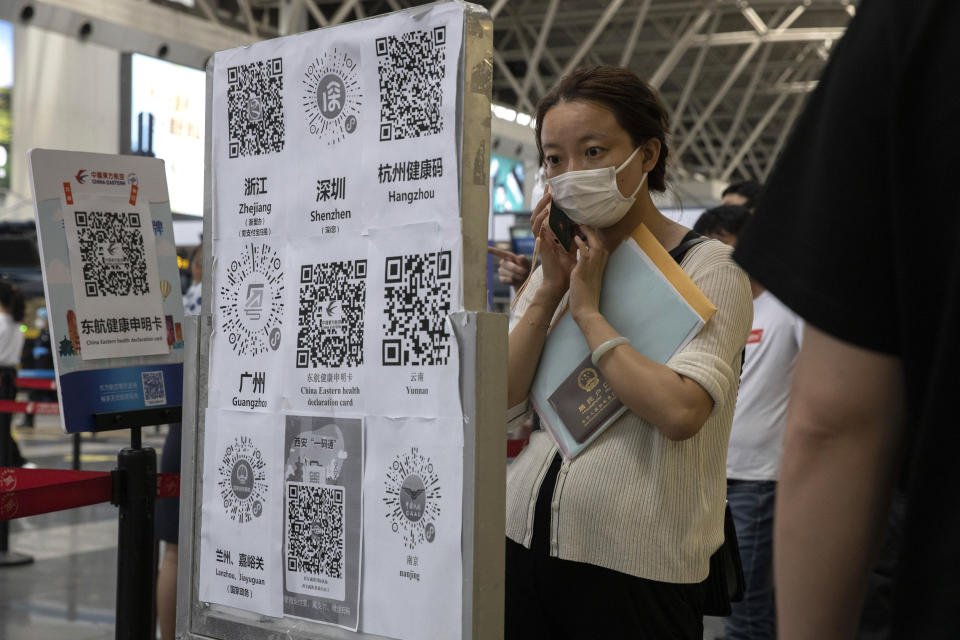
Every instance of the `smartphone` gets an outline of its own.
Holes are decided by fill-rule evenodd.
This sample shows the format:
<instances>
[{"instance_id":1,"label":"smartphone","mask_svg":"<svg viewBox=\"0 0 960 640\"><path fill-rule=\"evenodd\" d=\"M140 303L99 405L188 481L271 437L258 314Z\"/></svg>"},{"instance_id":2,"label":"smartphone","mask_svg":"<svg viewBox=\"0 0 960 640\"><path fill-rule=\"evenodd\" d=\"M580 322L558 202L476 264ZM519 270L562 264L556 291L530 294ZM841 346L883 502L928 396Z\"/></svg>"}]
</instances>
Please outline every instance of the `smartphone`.
<instances>
[{"instance_id":1,"label":"smartphone","mask_svg":"<svg viewBox=\"0 0 960 640\"><path fill-rule=\"evenodd\" d=\"M551 201L551 208L549 216L549 226L565 250L569 252L573 241L575 224L560 207Z\"/></svg>"}]
</instances>

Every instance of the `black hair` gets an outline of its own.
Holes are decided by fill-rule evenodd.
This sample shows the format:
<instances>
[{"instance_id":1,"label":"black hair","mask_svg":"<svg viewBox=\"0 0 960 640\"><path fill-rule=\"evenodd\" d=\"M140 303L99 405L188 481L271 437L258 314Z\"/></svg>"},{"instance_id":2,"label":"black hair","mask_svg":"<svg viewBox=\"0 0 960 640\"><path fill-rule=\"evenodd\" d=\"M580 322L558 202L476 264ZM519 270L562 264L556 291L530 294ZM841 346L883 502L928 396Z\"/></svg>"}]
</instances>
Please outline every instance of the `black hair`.
<instances>
[{"instance_id":1,"label":"black hair","mask_svg":"<svg viewBox=\"0 0 960 640\"><path fill-rule=\"evenodd\" d=\"M19 288L6 281L0 281L0 304L6 312L10 314L15 322L21 322L25 314L25 299Z\"/></svg>"},{"instance_id":2,"label":"black hair","mask_svg":"<svg viewBox=\"0 0 960 640\"><path fill-rule=\"evenodd\" d=\"M730 184L722 193L722 197L731 194L736 194L742 196L747 199L743 206L751 211L755 209L758 201L763 191L763 185L756 181L748 180L742 182Z\"/></svg>"},{"instance_id":3,"label":"black hair","mask_svg":"<svg viewBox=\"0 0 960 640\"><path fill-rule=\"evenodd\" d=\"M708 235L715 234L721 231L738 236L751 218L751 214L744 206L736 205L722 205L704 211L694 225L693 230L702 235Z\"/></svg>"},{"instance_id":4,"label":"black hair","mask_svg":"<svg viewBox=\"0 0 960 640\"><path fill-rule=\"evenodd\" d=\"M538 103L536 111L536 140L541 166L545 163L541 140L543 118L550 109L561 102L581 101L597 103L613 113L619 126L629 134L635 147L655 138L661 143L658 161L647 177L649 191L662 192L666 189L666 165L669 152L666 139L670 127L667 112L655 90L627 68L605 65L577 68L562 78Z\"/></svg>"}]
</instances>

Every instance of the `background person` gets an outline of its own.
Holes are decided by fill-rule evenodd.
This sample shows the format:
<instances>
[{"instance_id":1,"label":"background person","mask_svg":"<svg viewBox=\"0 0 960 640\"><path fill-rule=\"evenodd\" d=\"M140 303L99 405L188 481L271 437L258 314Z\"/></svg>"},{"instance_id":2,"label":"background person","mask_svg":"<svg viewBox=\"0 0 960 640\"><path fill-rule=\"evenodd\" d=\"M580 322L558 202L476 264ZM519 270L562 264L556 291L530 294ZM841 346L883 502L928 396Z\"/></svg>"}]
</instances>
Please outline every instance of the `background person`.
<instances>
[{"instance_id":1,"label":"background person","mask_svg":"<svg viewBox=\"0 0 960 640\"><path fill-rule=\"evenodd\" d=\"M708 237L719 240L732 247L736 246L738 236L749 221L750 213L747 209L739 205L720 205L703 212L694 225L694 231Z\"/></svg>"},{"instance_id":2,"label":"background person","mask_svg":"<svg viewBox=\"0 0 960 640\"><path fill-rule=\"evenodd\" d=\"M191 253L189 265L189 271L191 279L187 289L183 295L184 315L199 315L201 311L202 295L202 245L198 245Z\"/></svg>"},{"instance_id":3,"label":"background person","mask_svg":"<svg viewBox=\"0 0 960 640\"><path fill-rule=\"evenodd\" d=\"M730 248L709 240L687 251L680 265L719 310L702 331L665 365L654 363L626 344L612 348L599 361L600 371L629 410L572 461L562 461L551 435L538 430L508 469L507 492L506 638L703 638L704 587L710 557L723 542L726 447L734 409L742 351L750 327L751 299L746 275L730 260ZM540 237L542 260L519 300L509 341L508 388L511 415L520 420L551 321L568 310L592 351L619 335L598 310L600 287L608 255L642 221L665 248L673 249L697 234L660 214L648 192L665 188L667 114L655 92L627 69L597 66L571 72L541 100L537 110L537 143L551 188L534 210L533 231ZM563 251L546 222L552 197L580 225L575 250ZM601 189L597 176L604 178L599 206L580 206L572 194L578 183Z\"/></svg>"},{"instance_id":4,"label":"background person","mask_svg":"<svg viewBox=\"0 0 960 640\"><path fill-rule=\"evenodd\" d=\"M784 445L775 527L775 572L781 637L785 640L851 638L856 627L865 580L897 479L905 476L907 500L894 593L891 638L934 640L957 637L956 604L960 599L960 495L954 488L960 437L955 403L960 340L960 256L955 248L960 229L955 196L956 150L960 142L960 96L947 69L960 58L960 3L950 0L909 3L863 0L831 59L770 179L756 216L741 238L735 257L747 270L806 321L804 344L796 365Z\"/></svg>"},{"instance_id":5,"label":"background person","mask_svg":"<svg viewBox=\"0 0 960 640\"><path fill-rule=\"evenodd\" d=\"M45 307L39 307L36 312L35 325L37 336L32 339L25 339L21 355L20 365L22 369L29 369L54 370L53 356L46 309ZM57 392L53 390L29 389L27 393L29 400L35 402L57 402ZM20 426L26 428L33 428L35 423L35 414L28 413L23 415L23 421Z\"/></svg>"},{"instance_id":6,"label":"background person","mask_svg":"<svg viewBox=\"0 0 960 640\"><path fill-rule=\"evenodd\" d=\"M732 604L732 614L725 619L725 640L775 640L777 629L773 582L773 524L779 468L792 372L802 341L802 320L751 278L751 289L754 297L752 329L745 348L744 363L726 461L727 483L727 498L734 520L745 581L744 600ZM743 206L727 205L705 211L694 225L694 231L736 247L739 235L749 223L752 214Z\"/></svg>"},{"instance_id":7,"label":"background person","mask_svg":"<svg viewBox=\"0 0 960 640\"><path fill-rule=\"evenodd\" d=\"M14 400L16 396L15 380L25 337L19 328L25 312L25 301L19 289L7 282L0 280L0 400ZM22 468L28 462L21 454L18 444L11 434L12 414L8 412L0 413L0 432L5 439L6 459L0 462L0 466L8 465Z\"/></svg>"},{"instance_id":8,"label":"background person","mask_svg":"<svg viewBox=\"0 0 960 640\"><path fill-rule=\"evenodd\" d=\"M752 214L755 210L760 197L763 191L763 187L760 183L750 180L731 184L722 192L721 201L721 205L735 205L744 207Z\"/></svg>"},{"instance_id":9,"label":"background person","mask_svg":"<svg viewBox=\"0 0 960 640\"><path fill-rule=\"evenodd\" d=\"M488 247L488 253L499 259L498 270L498 277L501 283L506 284L516 289L520 287L526 279L529 274L531 267L530 259L523 255L520 255L507 250L494 247Z\"/></svg>"}]
</instances>

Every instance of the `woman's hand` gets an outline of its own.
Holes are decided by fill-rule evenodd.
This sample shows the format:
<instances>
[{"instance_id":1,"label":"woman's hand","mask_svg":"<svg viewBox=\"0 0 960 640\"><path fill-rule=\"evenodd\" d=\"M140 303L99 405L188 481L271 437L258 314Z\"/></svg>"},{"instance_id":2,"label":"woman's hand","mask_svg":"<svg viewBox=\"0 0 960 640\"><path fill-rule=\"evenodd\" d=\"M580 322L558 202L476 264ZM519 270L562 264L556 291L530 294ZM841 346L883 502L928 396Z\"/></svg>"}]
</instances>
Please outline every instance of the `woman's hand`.
<instances>
[{"instance_id":1,"label":"woman's hand","mask_svg":"<svg viewBox=\"0 0 960 640\"><path fill-rule=\"evenodd\" d=\"M570 290L570 310L573 318L579 324L594 314L599 314L599 300L604 272L609 257L609 253L593 230L586 226L581 226L580 230L586 237L586 242L578 236L573 237L578 250L576 263L570 274L569 286Z\"/></svg>"},{"instance_id":2,"label":"woman's hand","mask_svg":"<svg viewBox=\"0 0 960 640\"><path fill-rule=\"evenodd\" d=\"M543 282L538 292L549 297L555 306L569 287L571 269L576 265L576 254L572 246L569 252L564 249L547 223L550 211L551 197L548 191L539 202L531 218L533 231L540 240L541 267L543 274Z\"/></svg>"},{"instance_id":3,"label":"woman's hand","mask_svg":"<svg viewBox=\"0 0 960 640\"><path fill-rule=\"evenodd\" d=\"M535 207L531 216L531 227L534 237L540 237L541 228L547 220L549 215L552 198L549 185L547 185L544 194Z\"/></svg>"}]
</instances>

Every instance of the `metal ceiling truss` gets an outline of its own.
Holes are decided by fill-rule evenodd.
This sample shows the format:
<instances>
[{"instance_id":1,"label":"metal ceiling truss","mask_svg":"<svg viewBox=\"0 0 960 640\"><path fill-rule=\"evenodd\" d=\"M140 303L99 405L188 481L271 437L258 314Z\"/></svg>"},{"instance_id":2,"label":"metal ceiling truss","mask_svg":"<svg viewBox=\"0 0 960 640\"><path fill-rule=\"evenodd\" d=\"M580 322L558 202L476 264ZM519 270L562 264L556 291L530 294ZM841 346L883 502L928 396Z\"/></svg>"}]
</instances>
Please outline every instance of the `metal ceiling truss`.
<instances>
[{"instance_id":1,"label":"metal ceiling truss","mask_svg":"<svg viewBox=\"0 0 960 640\"><path fill-rule=\"evenodd\" d=\"M537 100L564 74L583 64L610 64L627 66L658 89L672 116L671 156L680 175L730 180L766 178L809 92L815 87L833 43L841 37L856 5L850 0L479 0L495 17L494 102L533 114ZM0 0L5 17L22 17L22 6L34 6L38 17L49 11L68 11L114 22L118 26L150 35L144 46L128 45L127 50L148 49L163 39L169 59L201 66L198 52L209 42L205 56L233 40L233 46L424 4L423 0L192 0L179 0L110 0L114 17L102 16L103 0ZM141 21L121 19L137 8ZM59 28L64 19L49 19L47 28ZM157 55L157 48L141 52ZM192 55L176 53L182 47Z\"/></svg>"}]
</instances>

